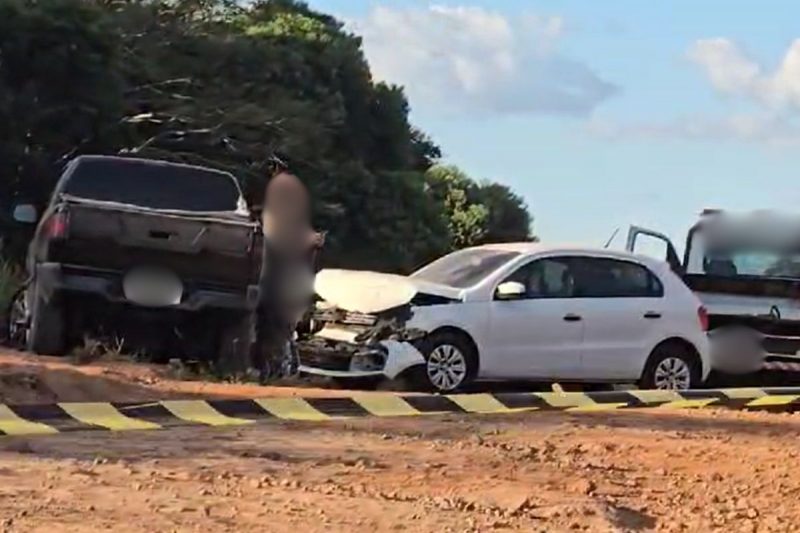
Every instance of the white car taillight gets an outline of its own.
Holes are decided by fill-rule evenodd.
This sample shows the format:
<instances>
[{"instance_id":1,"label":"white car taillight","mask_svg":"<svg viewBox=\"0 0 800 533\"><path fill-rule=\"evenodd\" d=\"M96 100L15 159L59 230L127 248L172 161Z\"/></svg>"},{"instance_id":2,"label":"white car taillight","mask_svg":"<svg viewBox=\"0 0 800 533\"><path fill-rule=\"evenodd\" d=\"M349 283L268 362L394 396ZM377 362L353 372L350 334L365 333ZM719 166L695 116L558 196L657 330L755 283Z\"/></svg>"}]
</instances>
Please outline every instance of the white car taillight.
<instances>
[{"instance_id":1,"label":"white car taillight","mask_svg":"<svg viewBox=\"0 0 800 533\"><path fill-rule=\"evenodd\" d=\"M709 330L709 317L707 309L703 306L700 306L697 311L700 324L702 330L706 332Z\"/></svg>"}]
</instances>

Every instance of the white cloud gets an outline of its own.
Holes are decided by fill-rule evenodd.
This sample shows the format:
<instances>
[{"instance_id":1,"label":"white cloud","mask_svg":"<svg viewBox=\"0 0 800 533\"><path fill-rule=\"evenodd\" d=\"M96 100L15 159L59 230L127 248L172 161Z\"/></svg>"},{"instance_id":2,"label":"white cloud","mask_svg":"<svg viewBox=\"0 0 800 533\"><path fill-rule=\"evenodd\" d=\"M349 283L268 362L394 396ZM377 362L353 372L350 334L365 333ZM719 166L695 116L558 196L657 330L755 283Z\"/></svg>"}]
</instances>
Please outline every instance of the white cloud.
<instances>
[{"instance_id":1,"label":"white cloud","mask_svg":"<svg viewBox=\"0 0 800 533\"><path fill-rule=\"evenodd\" d=\"M511 19L499 13L476 7L461 7L395 8L380 6L374 8L363 18L350 22L349 28L363 37L364 49L376 78L405 86L412 104L463 113L509 113L524 112L587 115L597 106L617 92L616 86L604 80L583 63L565 57L556 50L565 24L560 17L527 14Z\"/></svg>"},{"instance_id":2,"label":"white cloud","mask_svg":"<svg viewBox=\"0 0 800 533\"><path fill-rule=\"evenodd\" d=\"M794 121L775 114L742 114L723 118L695 117L680 118L669 122L647 122L625 123L597 120L592 121L587 125L590 132L602 138L617 140L647 139L652 140L690 140L741 141L782 146L800 146L800 126Z\"/></svg>"},{"instance_id":3,"label":"white cloud","mask_svg":"<svg viewBox=\"0 0 800 533\"><path fill-rule=\"evenodd\" d=\"M748 56L736 43L726 38L713 38L696 41L690 48L687 56L702 68L715 89L722 93L747 98L773 109L787 109L796 110L800 109L800 39L794 40L784 54L780 63L772 72L768 72L763 66Z\"/></svg>"},{"instance_id":4,"label":"white cloud","mask_svg":"<svg viewBox=\"0 0 800 533\"><path fill-rule=\"evenodd\" d=\"M701 68L713 88L721 94L738 98L748 104L755 104L759 111L720 117L698 116L681 117L670 121L654 122L642 121L625 123L593 119L588 125L589 131L599 137L611 139L692 140L739 141L793 147L800 147L800 39L795 40L787 49L778 65L771 70L753 59L738 45L730 39L719 37L699 40L692 44L687 53L687 57Z\"/></svg>"}]
</instances>

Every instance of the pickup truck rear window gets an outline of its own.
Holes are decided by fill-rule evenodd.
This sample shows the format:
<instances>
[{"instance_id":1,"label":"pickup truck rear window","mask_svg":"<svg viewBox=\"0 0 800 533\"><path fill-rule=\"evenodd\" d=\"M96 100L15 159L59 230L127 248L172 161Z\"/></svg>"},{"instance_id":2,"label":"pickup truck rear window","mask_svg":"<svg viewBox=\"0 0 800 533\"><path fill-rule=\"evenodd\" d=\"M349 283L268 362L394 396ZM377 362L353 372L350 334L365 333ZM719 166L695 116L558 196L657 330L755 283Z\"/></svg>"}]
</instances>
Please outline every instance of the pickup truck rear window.
<instances>
[{"instance_id":1,"label":"pickup truck rear window","mask_svg":"<svg viewBox=\"0 0 800 533\"><path fill-rule=\"evenodd\" d=\"M207 169L142 160L102 158L79 161L64 185L63 192L72 196L93 200L113 202L155 209L207 212L232 212L237 210L240 199L240 191L231 175Z\"/></svg>"}]
</instances>

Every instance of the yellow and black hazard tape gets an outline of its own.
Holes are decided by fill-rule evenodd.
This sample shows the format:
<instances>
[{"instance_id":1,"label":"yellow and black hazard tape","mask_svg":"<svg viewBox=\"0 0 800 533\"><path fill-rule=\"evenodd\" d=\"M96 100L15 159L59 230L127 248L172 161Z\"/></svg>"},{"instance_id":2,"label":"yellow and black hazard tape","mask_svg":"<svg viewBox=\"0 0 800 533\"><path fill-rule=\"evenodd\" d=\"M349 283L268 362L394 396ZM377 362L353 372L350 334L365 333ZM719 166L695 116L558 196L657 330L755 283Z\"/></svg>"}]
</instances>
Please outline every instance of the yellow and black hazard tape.
<instances>
[{"instance_id":1,"label":"yellow and black hazard tape","mask_svg":"<svg viewBox=\"0 0 800 533\"><path fill-rule=\"evenodd\" d=\"M791 410L800 408L800 388L741 388L737 389L699 390L679 392L644 390L616 392L492 393L438 395L362 394L338 398L277 398L202 400L172 400L132 403L100 402L73 402L49 404L14 405L0 404L0 435L31 435L83 430L123 430L154 429L190 425L219 426L251 424L261 420L272 419L303 421L317 421L368 416L387 417L432 414L483 414L534 411L597 411L646 408L687 408L720 407L753 410Z\"/></svg>"}]
</instances>

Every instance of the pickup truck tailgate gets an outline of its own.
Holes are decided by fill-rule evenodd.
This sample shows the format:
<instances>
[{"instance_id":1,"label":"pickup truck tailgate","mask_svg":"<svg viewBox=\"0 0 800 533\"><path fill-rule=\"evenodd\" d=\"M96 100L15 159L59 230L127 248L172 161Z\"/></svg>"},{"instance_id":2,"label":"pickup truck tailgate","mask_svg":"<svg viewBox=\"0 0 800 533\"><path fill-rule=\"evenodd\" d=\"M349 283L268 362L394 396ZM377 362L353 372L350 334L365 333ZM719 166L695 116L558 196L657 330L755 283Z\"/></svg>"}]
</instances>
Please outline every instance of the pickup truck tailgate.
<instances>
[{"instance_id":1,"label":"pickup truck tailgate","mask_svg":"<svg viewBox=\"0 0 800 533\"><path fill-rule=\"evenodd\" d=\"M243 288L257 279L260 268L260 232L257 224L244 218L160 211L135 208L123 209L118 205L96 203L67 203L68 229L66 238L53 249L55 260L66 265L70 264L122 272L138 266L155 266L170 269L186 283L196 282L233 288Z\"/></svg>"}]
</instances>

